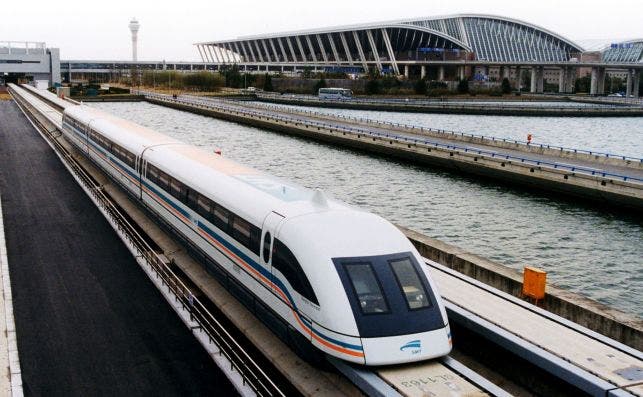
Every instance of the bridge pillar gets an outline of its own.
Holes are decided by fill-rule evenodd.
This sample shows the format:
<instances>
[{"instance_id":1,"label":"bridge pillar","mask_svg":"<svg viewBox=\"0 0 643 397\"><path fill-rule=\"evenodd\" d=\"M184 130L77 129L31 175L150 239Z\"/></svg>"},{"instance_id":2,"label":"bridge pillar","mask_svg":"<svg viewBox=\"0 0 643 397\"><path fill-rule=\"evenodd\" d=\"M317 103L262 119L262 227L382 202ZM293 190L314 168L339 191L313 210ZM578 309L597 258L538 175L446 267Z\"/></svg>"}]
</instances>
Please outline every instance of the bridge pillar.
<instances>
[{"instance_id":1,"label":"bridge pillar","mask_svg":"<svg viewBox=\"0 0 643 397\"><path fill-rule=\"evenodd\" d=\"M420 74L420 78L423 79L426 77L426 66L424 65L421 66Z\"/></svg>"},{"instance_id":2,"label":"bridge pillar","mask_svg":"<svg viewBox=\"0 0 643 397\"><path fill-rule=\"evenodd\" d=\"M405 78L409 79L409 65L404 65L404 74Z\"/></svg>"},{"instance_id":3,"label":"bridge pillar","mask_svg":"<svg viewBox=\"0 0 643 397\"><path fill-rule=\"evenodd\" d=\"M544 73L544 67L533 66L531 72L531 82L530 93L543 93L544 83L543 77Z\"/></svg>"},{"instance_id":4,"label":"bridge pillar","mask_svg":"<svg viewBox=\"0 0 643 397\"><path fill-rule=\"evenodd\" d=\"M590 95L597 95L598 87L598 68L594 66L591 70L590 91Z\"/></svg>"},{"instance_id":5,"label":"bridge pillar","mask_svg":"<svg viewBox=\"0 0 643 397\"><path fill-rule=\"evenodd\" d=\"M591 72L590 95L600 95L604 94L605 70L605 68L594 67Z\"/></svg>"},{"instance_id":6,"label":"bridge pillar","mask_svg":"<svg viewBox=\"0 0 643 397\"><path fill-rule=\"evenodd\" d=\"M500 69L500 75L501 79L505 79L505 78L509 80L510 78L510 66L501 66Z\"/></svg>"},{"instance_id":7,"label":"bridge pillar","mask_svg":"<svg viewBox=\"0 0 643 397\"><path fill-rule=\"evenodd\" d=\"M636 98L640 97L639 96L640 75L640 72L636 70L633 70L633 79L632 95Z\"/></svg>"},{"instance_id":8,"label":"bridge pillar","mask_svg":"<svg viewBox=\"0 0 643 397\"><path fill-rule=\"evenodd\" d=\"M459 80L464 80L465 78L465 67L463 66L458 66L458 76Z\"/></svg>"},{"instance_id":9,"label":"bridge pillar","mask_svg":"<svg viewBox=\"0 0 643 397\"><path fill-rule=\"evenodd\" d=\"M443 66L439 66L438 69L438 81L444 81L445 79L445 67Z\"/></svg>"},{"instance_id":10,"label":"bridge pillar","mask_svg":"<svg viewBox=\"0 0 643 397\"><path fill-rule=\"evenodd\" d=\"M628 69L626 75L626 97L629 98L632 94L633 82L633 78L634 70Z\"/></svg>"},{"instance_id":11,"label":"bridge pillar","mask_svg":"<svg viewBox=\"0 0 643 397\"><path fill-rule=\"evenodd\" d=\"M605 68L598 68L598 72L597 76L598 80L597 85L597 94L602 96L605 92L604 88L605 84L605 79L606 73Z\"/></svg>"},{"instance_id":12,"label":"bridge pillar","mask_svg":"<svg viewBox=\"0 0 643 397\"><path fill-rule=\"evenodd\" d=\"M567 86L566 81L568 73L566 67L561 67L559 71L559 93L564 93L566 92L566 88Z\"/></svg>"},{"instance_id":13,"label":"bridge pillar","mask_svg":"<svg viewBox=\"0 0 643 397\"><path fill-rule=\"evenodd\" d=\"M516 88L520 91L522 88L522 70L520 66L516 66L515 72Z\"/></svg>"},{"instance_id":14,"label":"bridge pillar","mask_svg":"<svg viewBox=\"0 0 643 397\"><path fill-rule=\"evenodd\" d=\"M575 89L575 79L576 81L577 72L576 68L571 67L567 67L566 88L566 92L569 93L573 93Z\"/></svg>"}]
</instances>

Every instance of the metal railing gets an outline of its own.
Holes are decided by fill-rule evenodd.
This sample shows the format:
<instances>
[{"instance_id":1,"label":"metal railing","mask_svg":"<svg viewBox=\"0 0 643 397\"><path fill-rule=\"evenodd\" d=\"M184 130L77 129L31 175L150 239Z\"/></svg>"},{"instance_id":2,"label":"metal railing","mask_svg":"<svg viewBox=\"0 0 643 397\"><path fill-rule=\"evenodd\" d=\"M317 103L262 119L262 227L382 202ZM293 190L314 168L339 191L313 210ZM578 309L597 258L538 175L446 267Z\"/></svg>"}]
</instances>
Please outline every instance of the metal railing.
<instances>
[{"instance_id":1,"label":"metal railing","mask_svg":"<svg viewBox=\"0 0 643 397\"><path fill-rule=\"evenodd\" d=\"M543 166L558 170L563 170L576 173L577 172L593 176L607 177L625 181L643 183L643 179L631 176L612 173L603 170L518 156L494 152L487 150L437 142L426 139L410 137L384 132L379 132L358 128L307 119L301 119L289 116L252 111L240 106L231 106L226 103L215 103L211 101L180 97L174 98L168 95L152 93L140 93L149 98L191 106L195 106L213 110L217 110L248 117L292 123L296 126L302 125L320 129L322 128L334 131L353 134L358 136L363 135L388 139L409 144L418 144L448 150L453 150L480 155L488 158L499 159L537 166Z\"/></svg>"},{"instance_id":2,"label":"metal railing","mask_svg":"<svg viewBox=\"0 0 643 397\"><path fill-rule=\"evenodd\" d=\"M235 340L225 328L207 309L203 304L150 246L114 204L108 196L104 194L100 185L96 183L82 167L55 137L51 135L51 131L34 116L33 121L39 125L59 152L69 168L95 200L98 205L114 224L135 250L138 256L142 258L159 279L163 285L167 287L184 309L190 312L191 320L195 321L199 327L219 349L219 354L225 356L231 364L231 369L236 369L243 380L243 384L249 386L258 396L280 396L284 395L259 366ZM23 107L29 107L21 99L18 103Z\"/></svg>"},{"instance_id":3,"label":"metal railing","mask_svg":"<svg viewBox=\"0 0 643 397\"><path fill-rule=\"evenodd\" d=\"M408 108L419 107L428 109L459 110L466 110L470 109L479 110L498 110L505 111L518 110L527 113L527 111L549 111L563 113L579 113L586 112L617 111L625 113L630 112L634 114L640 113L643 109L638 106L630 106L622 104L607 104L595 105L587 104L583 106L550 106L544 107L517 105L493 105L480 103L462 104L458 104L459 101L439 100L383 98L379 99L354 98L346 99L321 99L317 97L291 94L275 94L261 93L256 96L259 100L263 99L286 102L297 102L305 104L332 104L369 105L378 106L393 105Z\"/></svg>"}]
</instances>

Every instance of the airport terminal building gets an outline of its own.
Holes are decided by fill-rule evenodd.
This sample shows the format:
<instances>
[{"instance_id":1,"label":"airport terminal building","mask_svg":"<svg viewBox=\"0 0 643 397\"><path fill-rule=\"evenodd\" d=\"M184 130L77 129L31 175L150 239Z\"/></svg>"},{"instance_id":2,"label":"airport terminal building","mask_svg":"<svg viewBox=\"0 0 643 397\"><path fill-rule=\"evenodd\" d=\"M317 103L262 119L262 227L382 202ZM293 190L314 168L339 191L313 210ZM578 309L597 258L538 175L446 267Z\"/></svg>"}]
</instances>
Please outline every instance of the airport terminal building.
<instances>
[{"instance_id":1,"label":"airport terminal building","mask_svg":"<svg viewBox=\"0 0 643 397\"><path fill-rule=\"evenodd\" d=\"M588 52L579 44L545 28L519 20L499 16L475 14L430 17L272 34L194 44L203 61L220 65L239 64L244 70L272 72L296 73L308 68L318 71L336 71L359 74L375 68L381 72L415 78L428 76L437 80L456 80L478 75L493 80L506 78L517 81L523 72L531 71L532 91L541 92L543 81L557 82L561 92L571 92L573 81L586 61L591 61L597 68L590 70L596 83L596 93L602 92L600 81L607 71L618 71L630 79L634 79L635 70L643 66L643 39L620 43L611 43L598 51Z\"/></svg>"}]
</instances>

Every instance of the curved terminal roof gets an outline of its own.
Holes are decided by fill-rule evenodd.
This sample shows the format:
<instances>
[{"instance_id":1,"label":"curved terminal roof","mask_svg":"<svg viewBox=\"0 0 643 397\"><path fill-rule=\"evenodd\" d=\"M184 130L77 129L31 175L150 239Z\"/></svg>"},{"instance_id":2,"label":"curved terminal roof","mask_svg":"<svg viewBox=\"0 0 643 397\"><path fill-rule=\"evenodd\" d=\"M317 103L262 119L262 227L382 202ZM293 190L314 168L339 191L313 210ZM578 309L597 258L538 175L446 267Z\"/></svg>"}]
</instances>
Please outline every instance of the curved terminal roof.
<instances>
[{"instance_id":1,"label":"curved terminal roof","mask_svg":"<svg viewBox=\"0 0 643 397\"><path fill-rule=\"evenodd\" d=\"M397 73L397 62L464 59L475 59L496 62L557 62L566 61L584 51L581 46L566 38L542 27L526 22L506 17L480 14L460 14L401 20L241 37L233 40L196 43L204 61L226 63L242 62L251 63L288 63L314 65L340 65L360 66L364 69L376 65L382 70L382 65L392 67Z\"/></svg>"},{"instance_id":2,"label":"curved terminal roof","mask_svg":"<svg viewBox=\"0 0 643 397\"><path fill-rule=\"evenodd\" d=\"M417 20L408 20L404 23L421 26L427 26L446 33L468 44L476 54L476 59L482 60L506 62L517 61L531 61L548 62L565 61L570 58L571 54L583 52L583 48L579 45L564 37L542 27L526 22L515 19L500 16L481 14L461 14L452 16L430 17Z\"/></svg>"},{"instance_id":3,"label":"curved terminal roof","mask_svg":"<svg viewBox=\"0 0 643 397\"><path fill-rule=\"evenodd\" d=\"M643 63L643 38L639 39L636 39L618 42L614 42L607 45L601 49L601 57L602 61L612 63Z\"/></svg>"}]
</instances>

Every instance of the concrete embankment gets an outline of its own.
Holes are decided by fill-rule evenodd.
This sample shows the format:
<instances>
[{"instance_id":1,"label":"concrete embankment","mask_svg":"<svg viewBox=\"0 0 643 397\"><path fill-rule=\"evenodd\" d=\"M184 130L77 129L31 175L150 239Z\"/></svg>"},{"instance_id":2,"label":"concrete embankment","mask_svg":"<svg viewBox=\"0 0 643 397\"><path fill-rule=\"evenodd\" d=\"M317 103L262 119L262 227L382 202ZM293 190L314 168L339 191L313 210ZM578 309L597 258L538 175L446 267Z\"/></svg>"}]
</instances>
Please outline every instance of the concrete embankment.
<instances>
[{"instance_id":1,"label":"concrete embankment","mask_svg":"<svg viewBox=\"0 0 643 397\"><path fill-rule=\"evenodd\" d=\"M477 104L454 104L447 101L443 102L429 103L425 102L419 103L412 101L407 102L397 101L370 101L366 100L352 101L321 101L313 98L309 100L293 97L289 97L285 96L257 96L257 101L290 105L360 110L403 112L455 114L486 115L527 116L554 116L577 117L622 117L643 116L643 107L611 106L558 107L550 106L507 106L487 104L483 105Z\"/></svg>"},{"instance_id":2,"label":"concrete embankment","mask_svg":"<svg viewBox=\"0 0 643 397\"><path fill-rule=\"evenodd\" d=\"M538 305L546 310L639 350L643 350L643 320L608 307L595 301L571 292L549 285L546 290L546 298ZM522 273L518 271L468 252L460 248L426 236L406 228L398 226L405 234L423 256L493 287L517 297L522 297Z\"/></svg>"},{"instance_id":3,"label":"concrete embankment","mask_svg":"<svg viewBox=\"0 0 643 397\"><path fill-rule=\"evenodd\" d=\"M397 140L382 136L374 136L335 128L330 125L324 126L286 120L267 115L262 115L166 100L147 98L148 102L177 109L292 135L304 137L411 162L441 167L463 173L482 176L525 187L541 192L546 191L574 196L600 204L608 204L638 211L643 210L643 191L640 184L614 177L579 173L563 169L531 164L515 159L508 160L501 156L483 156L471 151L432 145L419 142Z\"/></svg>"}]
</instances>

